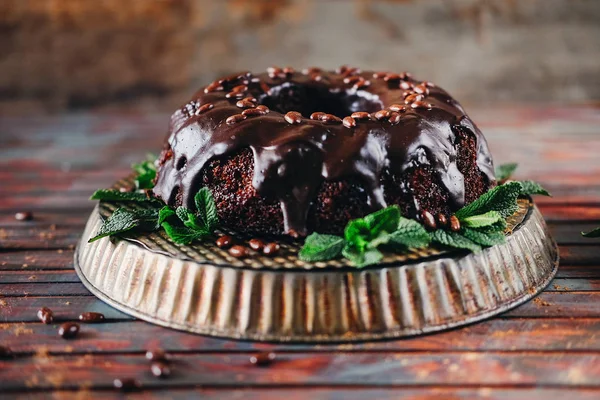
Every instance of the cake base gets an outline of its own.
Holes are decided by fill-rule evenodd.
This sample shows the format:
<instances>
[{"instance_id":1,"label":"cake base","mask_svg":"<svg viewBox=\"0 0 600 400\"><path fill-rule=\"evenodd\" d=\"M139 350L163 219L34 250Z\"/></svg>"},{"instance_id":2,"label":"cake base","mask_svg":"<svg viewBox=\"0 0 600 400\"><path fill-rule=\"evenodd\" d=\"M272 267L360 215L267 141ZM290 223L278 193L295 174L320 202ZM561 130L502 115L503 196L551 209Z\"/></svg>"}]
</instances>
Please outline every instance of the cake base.
<instances>
[{"instance_id":1,"label":"cake base","mask_svg":"<svg viewBox=\"0 0 600 400\"><path fill-rule=\"evenodd\" d=\"M196 257L183 246L171 245L172 251L163 244L160 251L138 238L124 240L104 238L90 244L88 240L102 224L102 204L93 210L75 254L75 268L84 285L97 297L119 310L143 320L163 326L196 333L228 338L283 342L345 342L407 337L465 325L502 313L534 297L549 284L558 267L558 250L539 211L530 200L520 200L520 211L509 220L510 233L505 244L488 248L477 254L460 252L437 252L360 270L342 265L323 263L315 268L300 263L297 267L278 268L276 260L265 266L251 260L241 265L227 265L225 259L211 253L211 246L202 249ZM153 234L149 238L151 244L165 239Z\"/></svg>"}]
</instances>

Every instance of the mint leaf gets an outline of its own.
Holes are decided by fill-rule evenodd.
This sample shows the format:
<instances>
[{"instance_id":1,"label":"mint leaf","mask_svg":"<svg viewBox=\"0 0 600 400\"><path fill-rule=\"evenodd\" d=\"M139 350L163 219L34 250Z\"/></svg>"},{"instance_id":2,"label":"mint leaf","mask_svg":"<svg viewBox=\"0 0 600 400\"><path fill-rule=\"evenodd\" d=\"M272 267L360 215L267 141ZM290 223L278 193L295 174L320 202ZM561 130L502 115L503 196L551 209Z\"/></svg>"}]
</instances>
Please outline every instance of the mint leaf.
<instances>
[{"instance_id":1,"label":"mint leaf","mask_svg":"<svg viewBox=\"0 0 600 400\"><path fill-rule=\"evenodd\" d=\"M397 229L388 235L388 244L410 248L422 248L427 247L430 243L431 239L429 234L421 224L414 220L404 218L400 218Z\"/></svg>"},{"instance_id":2,"label":"mint leaf","mask_svg":"<svg viewBox=\"0 0 600 400\"><path fill-rule=\"evenodd\" d=\"M481 248L478 244L456 232L440 230L435 230L431 235L432 241L445 246L461 249L469 250L473 252L477 252L481 250Z\"/></svg>"},{"instance_id":3,"label":"mint leaf","mask_svg":"<svg viewBox=\"0 0 600 400\"><path fill-rule=\"evenodd\" d=\"M137 164L132 165L133 170L138 174L135 179L136 187L139 189L150 189L154 187L154 180L156 177L156 168L153 162L156 160L156 156L152 155L148 155L147 160Z\"/></svg>"},{"instance_id":4,"label":"mint leaf","mask_svg":"<svg viewBox=\"0 0 600 400\"><path fill-rule=\"evenodd\" d=\"M505 218L513 214L519 209L516 201L521 191L521 184L518 182L510 182L494 188L485 193L473 202L457 211L455 215L461 220L471 216L484 214L490 211L498 211L502 217Z\"/></svg>"},{"instance_id":5,"label":"mint leaf","mask_svg":"<svg viewBox=\"0 0 600 400\"><path fill-rule=\"evenodd\" d=\"M507 228L507 223L505 219L502 219L491 225L487 226L483 226L478 228L475 230L485 233L505 232L503 231Z\"/></svg>"},{"instance_id":6,"label":"mint leaf","mask_svg":"<svg viewBox=\"0 0 600 400\"><path fill-rule=\"evenodd\" d=\"M208 188L203 188L198 191L194 198L198 216L201 218L204 223L207 230L211 232L215 229L219 221L218 217L217 208L212 194Z\"/></svg>"},{"instance_id":7,"label":"mint leaf","mask_svg":"<svg viewBox=\"0 0 600 400\"><path fill-rule=\"evenodd\" d=\"M503 219L499 212L495 211L490 211L484 214L470 216L460 220L461 226L466 227L477 228L494 225L495 224Z\"/></svg>"},{"instance_id":8,"label":"mint leaf","mask_svg":"<svg viewBox=\"0 0 600 400\"><path fill-rule=\"evenodd\" d=\"M372 236L377 236L381 231L392 232L396 230L401 217L400 209L396 204L367 215L363 218L365 223Z\"/></svg>"},{"instance_id":9,"label":"mint leaf","mask_svg":"<svg viewBox=\"0 0 600 400\"><path fill-rule=\"evenodd\" d=\"M211 233L207 228L203 221L200 221L195 214L185 207L178 207L175 211L178 217L186 227L197 231L201 231L207 234Z\"/></svg>"},{"instance_id":10,"label":"mint leaf","mask_svg":"<svg viewBox=\"0 0 600 400\"><path fill-rule=\"evenodd\" d=\"M503 164L498 166L495 170L495 175L497 180L500 181L504 181L511 178L511 177L516 170L518 166L518 164L514 163L506 163L508 164Z\"/></svg>"},{"instance_id":11,"label":"mint leaf","mask_svg":"<svg viewBox=\"0 0 600 400\"><path fill-rule=\"evenodd\" d=\"M581 232L582 236L589 238L596 238L600 237L600 228L597 228L587 233Z\"/></svg>"},{"instance_id":12,"label":"mint leaf","mask_svg":"<svg viewBox=\"0 0 600 400\"><path fill-rule=\"evenodd\" d=\"M533 181L517 181L521 186L521 190L520 195L538 195L551 196L549 192L544 189L541 185Z\"/></svg>"},{"instance_id":13,"label":"mint leaf","mask_svg":"<svg viewBox=\"0 0 600 400\"><path fill-rule=\"evenodd\" d=\"M89 239L88 244L107 236L115 235L135 229L146 230L150 231L155 229L158 216L158 210L153 209L147 210L139 210L131 211L124 208L118 208L105 221L95 236Z\"/></svg>"},{"instance_id":14,"label":"mint leaf","mask_svg":"<svg viewBox=\"0 0 600 400\"><path fill-rule=\"evenodd\" d=\"M503 232L488 232L488 233L480 231L470 228L463 228L460 233L462 235L473 242L485 247L488 247L496 245L506 243L506 238Z\"/></svg>"},{"instance_id":15,"label":"mint leaf","mask_svg":"<svg viewBox=\"0 0 600 400\"><path fill-rule=\"evenodd\" d=\"M338 236L317 233L313 233L307 237L303 246L299 253L299 258L303 261L309 262L318 261L323 261L333 259L340 255L345 243L344 239Z\"/></svg>"},{"instance_id":16,"label":"mint leaf","mask_svg":"<svg viewBox=\"0 0 600 400\"><path fill-rule=\"evenodd\" d=\"M161 226L163 222L175 215L176 215L175 211L170 207L168 206L164 206L159 210L158 223L157 221L158 226Z\"/></svg>"},{"instance_id":17,"label":"mint leaf","mask_svg":"<svg viewBox=\"0 0 600 400\"><path fill-rule=\"evenodd\" d=\"M161 225L170 239L174 242L178 244L186 245L191 243L196 240L203 238L209 235L209 233L205 231L200 231L184 227L173 225L165 221Z\"/></svg>"},{"instance_id":18,"label":"mint leaf","mask_svg":"<svg viewBox=\"0 0 600 400\"><path fill-rule=\"evenodd\" d=\"M371 239L372 235L369 226L364 219L359 218L354 220L350 221L347 225L344 232L344 236L346 240L350 246L355 248L359 252L363 252L367 247Z\"/></svg>"},{"instance_id":19,"label":"mint leaf","mask_svg":"<svg viewBox=\"0 0 600 400\"><path fill-rule=\"evenodd\" d=\"M373 248L367 250L363 252L359 252L355 249L351 247L347 246L341 251L344 257L350 260L356 267L360 268L380 262L384 255L378 250Z\"/></svg>"},{"instance_id":20,"label":"mint leaf","mask_svg":"<svg viewBox=\"0 0 600 400\"><path fill-rule=\"evenodd\" d=\"M153 198L149 198L145 193L133 192L120 192L119 190L107 189L98 189L90 198L91 200L114 201L122 201L145 202L158 202L158 200Z\"/></svg>"}]
</instances>

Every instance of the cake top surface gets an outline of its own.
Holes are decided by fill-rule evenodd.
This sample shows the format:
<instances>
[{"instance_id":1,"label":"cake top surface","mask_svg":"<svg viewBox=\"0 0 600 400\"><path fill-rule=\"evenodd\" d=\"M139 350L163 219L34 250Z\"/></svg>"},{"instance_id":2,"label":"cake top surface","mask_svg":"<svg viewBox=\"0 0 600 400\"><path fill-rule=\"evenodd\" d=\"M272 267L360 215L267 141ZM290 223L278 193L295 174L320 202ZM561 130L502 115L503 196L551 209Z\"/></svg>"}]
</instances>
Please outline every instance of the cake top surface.
<instances>
[{"instance_id":1,"label":"cake top surface","mask_svg":"<svg viewBox=\"0 0 600 400\"><path fill-rule=\"evenodd\" d=\"M477 141L477 166L490 182L494 180L492 160L483 136L458 103L444 90L429 82L415 80L408 74L383 73L342 67L334 72L313 68L298 72L288 68L270 68L267 73L255 74L243 72L215 81L195 94L192 100L172 115L167 146L162 155L154 194L171 204L178 195L182 204L193 207L193 197L201 185L201 171L211 159L232 154L243 148L250 148L254 156L253 186L261 195L278 198L283 214L285 232L294 236L306 234L306 218L311 203L322 182L347 177L357 177L367 193L369 205L375 209L387 206L380 178L385 169L398 176L418 165L430 165L449 194L454 209L465 205L465 179L457 167L456 131L460 130L472 133Z\"/></svg>"}]
</instances>

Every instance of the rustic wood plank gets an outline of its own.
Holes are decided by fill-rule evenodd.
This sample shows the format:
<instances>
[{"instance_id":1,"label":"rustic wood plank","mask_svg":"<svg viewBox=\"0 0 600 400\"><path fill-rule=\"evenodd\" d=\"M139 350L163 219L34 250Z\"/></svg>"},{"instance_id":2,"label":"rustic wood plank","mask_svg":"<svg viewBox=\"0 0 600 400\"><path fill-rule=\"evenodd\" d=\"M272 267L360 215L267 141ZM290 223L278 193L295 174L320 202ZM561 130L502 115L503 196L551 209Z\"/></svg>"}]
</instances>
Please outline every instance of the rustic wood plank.
<instances>
[{"instance_id":1,"label":"rustic wood plank","mask_svg":"<svg viewBox=\"0 0 600 400\"><path fill-rule=\"evenodd\" d=\"M56 282L52 283L41 283L37 284L33 283L22 283L0 284L0 296L5 298L10 297L37 296L92 296L92 294L85 288L81 282L71 282L63 283Z\"/></svg>"},{"instance_id":2,"label":"rustic wood plank","mask_svg":"<svg viewBox=\"0 0 600 400\"><path fill-rule=\"evenodd\" d=\"M55 250L27 250L21 251L17 250L0 252L0 271L15 270L28 270L26 271L42 270L73 269L73 262L74 250L64 249L59 249Z\"/></svg>"},{"instance_id":3,"label":"rustic wood plank","mask_svg":"<svg viewBox=\"0 0 600 400\"><path fill-rule=\"evenodd\" d=\"M80 279L79 278L73 269L42 271L29 271L27 269L23 270L3 271L0 275L0 288L2 284L25 283L52 283L56 284L65 283L79 283Z\"/></svg>"},{"instance_id":4,"label":"rustic wood plank","mask_svg":"<svg viewBox=\"0 0 600 400\"><path fill-rule=\"evenodd\" d=\"M600 335L596 334L600 328L600 319L581 318L576 322L563 318L541 318L537 319L515 318L497 318L469 326L440 333L399 340L369 342L354 344L313 345L309 344L273 344L221 339L172 330L141 321L127 321L81 325L81 334L76 340L66 341L57 335L58 323L65 320L57 313L54 324L46 325L39 322L0 324L0 342L9 347L14 353L25 354L33 353L41 348L52 353L83 353L98 352L139 353L151 348L159 347L167 351L178 352L226 352L233 353L269 350L276 351L348 352L396 351L409 352L425 351L445 353L470 351L483 352L492 351L519 352L527 351L534 352L562 351L567 352L600 351Z\"/></svg>"},{"instance_id":5,"label":"rustic wood plank","mask_svg":"<svg viewBox=\"0 0 600 400\"><path fill-rule=\"evenodd\" d=\"M390 386L395 385L409 386L438 385L456 386L467 385L497 385L580 386L600 388L600 353L529 353L519 354L490 351L486 353L467 352L446 354L430 353L399 353L381 352L359 353L292 353L280 354L278 360L266 369L251 365L248 355L232 354L177 354L172 363L174 372L168 380L159 380L150 376L148 363L143 355L108 355L100 354L51 356L40 352L34 357L21 357L7 361L0 361L0 384L4 390L19 389L26 387L55 389L65 387L78 388L81 382L89 381L94 388L111 388L114 377L132 376L146 386L165 387L181 385L198 385L234 387L302 385Z\"/></svg>"}]
</instances>

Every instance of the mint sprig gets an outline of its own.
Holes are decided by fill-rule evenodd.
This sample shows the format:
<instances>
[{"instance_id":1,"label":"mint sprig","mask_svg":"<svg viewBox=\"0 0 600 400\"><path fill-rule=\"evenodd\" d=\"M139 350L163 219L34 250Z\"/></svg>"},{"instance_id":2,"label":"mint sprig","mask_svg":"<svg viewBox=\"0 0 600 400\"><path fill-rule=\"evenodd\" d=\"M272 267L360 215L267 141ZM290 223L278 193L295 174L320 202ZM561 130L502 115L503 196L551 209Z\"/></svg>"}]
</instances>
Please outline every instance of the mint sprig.
<instances>
[{"instance_id":1,"label":"mint sprig","mask_svg":"<svg viewBox=\"0 0 600 400\"><path fill-rule=\"evenodd\" d=\"M107 236L113 236L122 234L131 231L154 231L157 227L158 210L154 209L128 210L122 207L116 209L111 215L103 224L95 236L89 239L89 243L93 242Z\"/></svg>"},{"instance_id":2,"label":"mint sprig","mask_svg":"<svg viewBox=\"0 0 600 400\"><path fill-rule=\"evenodd\" d=\"M160 202L157 199L150 197L144 193L136 192L122 192L118 190L110 189L98 189L90 198L90 200L96 200L112 202L147 202Z\"/></svg>"},{"instance_id":3,"label":"mint sprig","mask_svg":"<svg viewBox=\"0 0 600 400\"><path fill-rule=\"evenodd\" d=\"M500 182L506 181L507 180L511 178L513 174L516 170L519 164L515 163L506 163L508 164L503 164L496 167L495 172L496 179Z\"/></svg>"},{"instance_id":4,"label":"mint sprig","mask_svg":"<svg viewBox=\"0 0 600 400\"><path fill-rule=\"evenodd\" d=\"M155 165L156 157L155 155L149 154L146 160L136 164L131 165L133 169L137 174L135 181L136 187L139 189L150 189L154 187L154 181L156 177L157 170Z\"/></svg>"},{"instance_id":5,"label":"mint sprig","mask_svg":"<svg viewBox=\"0 0 600 400\"><path fill-rule=\"evenodd\" d=\"M599 238L600 236L600 227L586 233L584 232L581 233L583 237L590 238Z\"/></svg>"},{"instance_id":6,"label":"mint sprig","mask_svg":"<svg viewBox=\"0 0 600 400\"><path fill-rule=\"evenodd\" d=\"M307 237L303 246L299 253L299 258L304 261L310 262L317 261L324 261L336 258L340 255L345 244L344 238L335 235L321 234L315 232Z\"/></svg>"}]
</instances>

